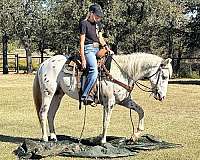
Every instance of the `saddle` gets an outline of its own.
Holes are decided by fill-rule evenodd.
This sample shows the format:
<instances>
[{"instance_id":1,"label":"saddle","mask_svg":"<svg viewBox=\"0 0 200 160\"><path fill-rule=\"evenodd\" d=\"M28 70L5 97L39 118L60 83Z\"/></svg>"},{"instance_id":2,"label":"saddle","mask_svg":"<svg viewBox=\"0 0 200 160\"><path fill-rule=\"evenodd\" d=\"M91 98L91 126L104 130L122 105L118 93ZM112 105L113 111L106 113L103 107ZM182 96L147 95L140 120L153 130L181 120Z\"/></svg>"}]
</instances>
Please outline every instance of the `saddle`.
<instances>
[{"instance_id":1,"label":"saddle","mask_svg":"<svg viewBox=\"0 0 200 160\"><path fill-rule=\"evenodd\" d=\"M64 72L67 73L72 74L73 77L76 77L77 83L77 88L79 91L79 109L81 109L81 100L80 100L82 93L82 87L81 80L84 75L86 76L87 74L87 70L82 70L80 56L76 55L69 57L66 63L64 69L65 67ZM102 57L97 57L98 69L99 72L98 77L99 80L105 80L105 79L117 84L124 88L129 92L131 92L132 91L134 86L130 86L121 82L118 80L112 77L112 76L110 73L111 64L112 60L112 55L109 55L109 54ZM96 82L92 88L89 94L89 96L93 98L95 103L95 104L99 104L100 102L98 95L98 92L97 87L98 89L97 82Z\"/></svg>"},{"instance_id":2,"label":"saddle","mask_svg":"<svg viewBox=\"0 0 200 160\"><path fill-rule=\"evenodd\" d=\"M63 71L68 74L70 74L74 77L75 77L77 82L76 87L78 89L79 93L79 101L82 94L82 83L81 83L83 76L87 76L88 71L86 70L82 70L81 60L79 55L73 55L69 57L65 64L64 69ZM97 58L98 70L99 74L98 75L98 79L104 79L107 77L107 73L105 72L109 72L111 67L112 55L105 55L106 54L102 53L102 50L101 50L96 54L98 54ZM99 104L99 100L97 92L98 92L98 90L97 81L93 86L89 94L89 96L93 98L95 103L95 104ZM105 56L101 56L104 54ZM79 105L79 109L81 108Z\"/></svg>"}]
</instances>

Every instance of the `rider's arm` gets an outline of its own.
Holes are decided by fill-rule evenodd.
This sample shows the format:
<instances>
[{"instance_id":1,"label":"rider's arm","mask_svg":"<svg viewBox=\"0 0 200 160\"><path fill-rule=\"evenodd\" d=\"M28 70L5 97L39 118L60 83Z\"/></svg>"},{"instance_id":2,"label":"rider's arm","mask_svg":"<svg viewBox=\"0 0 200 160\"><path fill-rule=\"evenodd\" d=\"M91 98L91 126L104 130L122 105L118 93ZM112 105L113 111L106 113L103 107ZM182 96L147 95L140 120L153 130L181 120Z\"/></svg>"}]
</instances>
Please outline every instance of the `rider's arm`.
<instances>
[{"instance_id":1,"label":"rider's arm","mask_svg":"<svg viewBox=\"0 0 200 160\"><path fill-rule=\"evenodd\" d=\"M101 45L102 46L106 46L107 45L102 35L102 32L99 32L99 41Z\"/></svg>"},{"instance_id":2,"label":"rider's arm","mask_svg":"<svg viewBox=\"0 0 200 160\"><path fill-rule=\"evenodd\" d=\"M106 43L106 42L103 37L102 32L99 32L99 41L102 47L103 46L107 51L112 52Z\"/></svg>"},{"instance_id":3,"label":"rider's arm","mask_svg":"<svg viewBox=\"0 0 200 160\"><path fill-rule=\"evenodd\" d=\"M80 51L81 61L84 57L85 59L84 52L84 46L85 38L85 34L80 34Z\"/></svg>"},{"instance_id":4,"label":"rider's arm","mask_svg":"<svg viewBox=\"0 0 200 160\"><path fill-rule=\"evenodd\" d=\"M80 34L80 55L83 69L84 68L86 68L86 62L84 52L84 46L85 38L85 34Z\"/></svg>"}]
</instances>

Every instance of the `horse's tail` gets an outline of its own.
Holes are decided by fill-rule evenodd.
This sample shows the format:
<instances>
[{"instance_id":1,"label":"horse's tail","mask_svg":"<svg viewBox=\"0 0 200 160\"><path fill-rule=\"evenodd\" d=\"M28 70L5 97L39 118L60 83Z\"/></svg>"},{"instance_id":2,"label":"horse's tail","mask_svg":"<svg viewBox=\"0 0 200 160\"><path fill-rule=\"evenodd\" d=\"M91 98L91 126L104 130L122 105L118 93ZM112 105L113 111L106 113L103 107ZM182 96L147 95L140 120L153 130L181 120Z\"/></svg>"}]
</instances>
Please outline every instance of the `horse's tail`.
<instances>
[{"instance_id":1,"label":"horse's tail","mask_svg":"<svg viewBox=\"0 0 200 160\"><path fill-rule=\"evenodd\" d=\"M42 102L42 98L41 94L39 81L38 74L39 73L37 73L34 80L33 85L33 96L34 102L36 109L38 117L40 120L39 115L39 114Z\"/></svg>"}]
</instances>

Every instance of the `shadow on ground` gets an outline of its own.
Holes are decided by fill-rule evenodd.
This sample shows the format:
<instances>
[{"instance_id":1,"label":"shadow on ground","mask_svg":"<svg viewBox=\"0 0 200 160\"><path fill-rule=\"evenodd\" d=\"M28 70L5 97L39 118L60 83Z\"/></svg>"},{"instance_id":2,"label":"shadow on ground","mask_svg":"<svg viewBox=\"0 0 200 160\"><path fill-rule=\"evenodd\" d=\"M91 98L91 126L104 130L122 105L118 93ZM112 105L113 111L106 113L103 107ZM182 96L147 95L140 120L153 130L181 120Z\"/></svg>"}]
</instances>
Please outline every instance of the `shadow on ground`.
<instances>
[{"instance_id":1,"label":"shadow on ground","mask_svg":"<svg viewBox=\"0 0 200 160\"><path fill-rule=\"evenodd\" d=\"M37 141L41 141L39 139L29 138L21 137L17 137L5 135L0 135L0 142L6 142L18 144L22 143L26 140L28 139L30 140Z\"/></svg>"},{"instance_id":2,"label":"shadow on ground","mask_svg":"<svg viewBox=\"0 0 200 160\"><path fill-rule=\"evenodd\" d=\"M36 139L28 139L17 137L10 138L13 143L19 143L23 141L23 144L18 147L14 152L18 158L23 159L39 159L50 156L78 157L101 158L110 158L121 157L134 156L142 150L154 150L171 148L182 147L182 145L178 144L170 143L157 138L152 135L146 134L139 139L135 142L132 142L124 137L120 137L108 136L107 139L107 143L101 146L99 143L100 138L98 137L85 138L80 141L78 138L70 136L62 135L58 135L58 142L42 142ZM6 139L4 136L4 140Z\"/></svg>"}]
</instances>

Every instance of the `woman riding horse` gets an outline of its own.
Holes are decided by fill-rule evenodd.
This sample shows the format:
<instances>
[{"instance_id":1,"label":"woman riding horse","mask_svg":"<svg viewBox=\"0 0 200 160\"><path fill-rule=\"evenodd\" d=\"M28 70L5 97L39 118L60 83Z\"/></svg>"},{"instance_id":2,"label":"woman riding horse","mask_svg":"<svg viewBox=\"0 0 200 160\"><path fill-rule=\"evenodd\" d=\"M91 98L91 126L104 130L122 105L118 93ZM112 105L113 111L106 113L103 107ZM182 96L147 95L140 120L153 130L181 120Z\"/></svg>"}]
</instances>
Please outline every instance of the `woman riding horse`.
<instances>
[{"instance_id":1,"label":"woman riding horse","mask_svg":"<svg viewBox=\"0 0 200 160\"><path fill-rule=\"evenodd\" d=\"M102 35L102 27L100 21L103 16L103 12L100 5L96 4L94 4L89 7L89 12L85 20L81 21L80 26L80 54L82 66L83 69L88 69L88 73L87 77L86 82L84 85L83 92L81 99L84 103L89 103L93 102L93 98L89 95L89 93L95 83L97 79L98 73L96 55L99 50L99 45L103 46L104 47L109 51L110 50L107 46L105 41Z\"/></svg>"}]
</instances>

